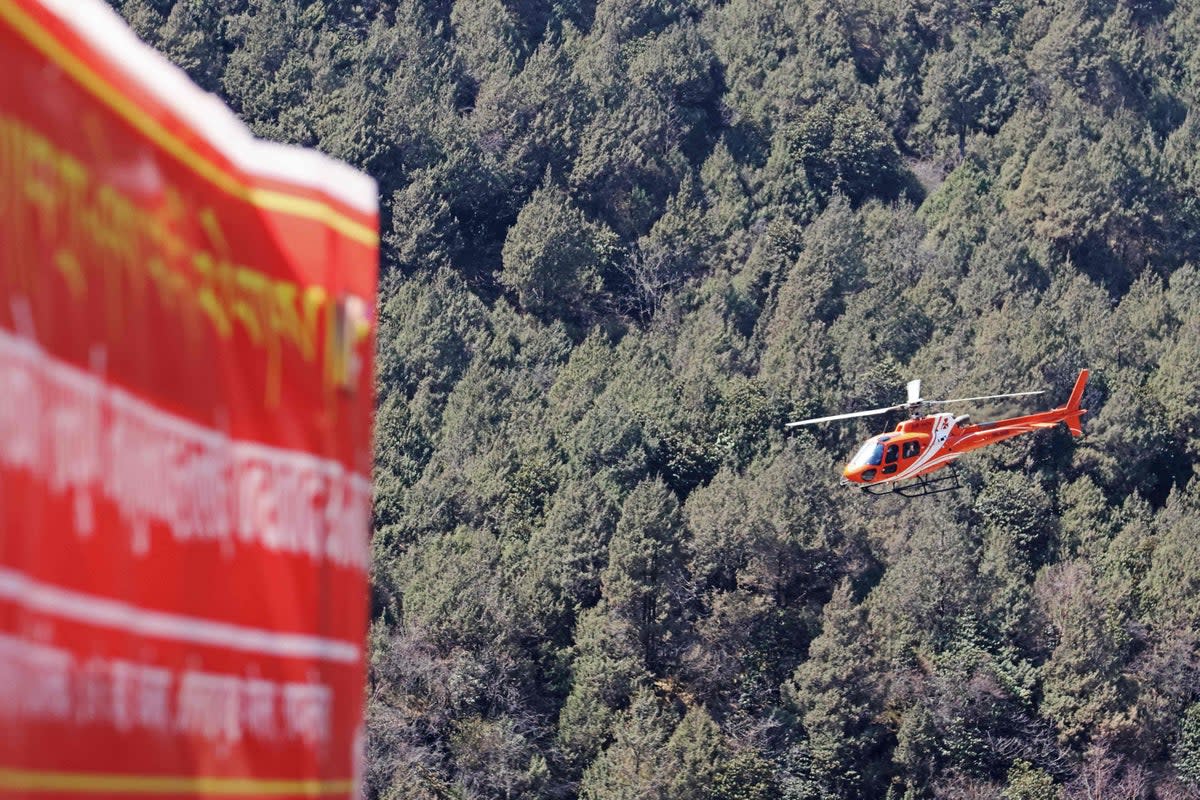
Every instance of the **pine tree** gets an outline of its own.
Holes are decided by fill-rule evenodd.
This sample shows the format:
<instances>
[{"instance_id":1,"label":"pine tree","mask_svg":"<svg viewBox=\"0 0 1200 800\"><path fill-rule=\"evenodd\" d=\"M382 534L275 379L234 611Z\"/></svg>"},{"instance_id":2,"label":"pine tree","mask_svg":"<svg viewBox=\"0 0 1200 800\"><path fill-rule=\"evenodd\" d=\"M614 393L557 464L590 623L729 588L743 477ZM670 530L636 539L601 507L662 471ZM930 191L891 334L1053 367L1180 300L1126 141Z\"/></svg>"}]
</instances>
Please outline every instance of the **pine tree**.
<instances>
[{"instance_id":1,"label":"pine tree","mask_svg":"<svg viewBox=\"0 0 1200 800\"><path fill-rule=\"evenodd\" d=\"M880 743L884 733L874 720L880 708L873 681L873 656L865 641L866 617L862 608L855 605L848 582L841 582L822 613L822 632L810 645L809 658L795 670L787 690L789 702L799 713L815 768L831 791L838 797L862 796L880 788L872 762L873 751Z\"/></svg>"}]
</instances>

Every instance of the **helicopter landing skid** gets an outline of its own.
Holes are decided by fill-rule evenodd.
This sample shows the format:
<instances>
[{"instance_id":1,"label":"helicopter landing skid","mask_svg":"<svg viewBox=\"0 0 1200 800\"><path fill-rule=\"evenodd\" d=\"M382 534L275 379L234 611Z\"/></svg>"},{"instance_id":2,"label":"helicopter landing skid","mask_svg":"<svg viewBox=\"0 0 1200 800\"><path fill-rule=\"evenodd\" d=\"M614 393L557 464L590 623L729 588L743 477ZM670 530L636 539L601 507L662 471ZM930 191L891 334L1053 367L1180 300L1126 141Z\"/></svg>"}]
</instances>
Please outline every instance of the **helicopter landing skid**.
<instances>
[{"instance_id":1,"label":"helicopter landing skid","mask_svg":"<svg viewBox=\"0 0 1200 800\"><path fill-rule=\"evenodd\" d=\"M864 485L861 490L868 495L879 496L897 494L906 498L914 498L956 490L962 487L955 463L951 463L943 474L937 477L930 477L923 475L901 483L893 483L870 485Z\"/></svg>"}]
</instances>

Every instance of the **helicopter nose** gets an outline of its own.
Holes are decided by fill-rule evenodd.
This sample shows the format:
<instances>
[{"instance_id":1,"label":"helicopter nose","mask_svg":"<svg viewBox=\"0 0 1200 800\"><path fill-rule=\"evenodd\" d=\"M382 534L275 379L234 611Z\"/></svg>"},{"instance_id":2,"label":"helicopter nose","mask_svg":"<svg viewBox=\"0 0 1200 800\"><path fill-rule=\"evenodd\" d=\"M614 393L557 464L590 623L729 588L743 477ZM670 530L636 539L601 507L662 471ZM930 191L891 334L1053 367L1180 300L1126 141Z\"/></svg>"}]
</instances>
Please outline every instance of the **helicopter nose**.
<instances>
[{"instance_id":1,"label":"helicopter nose","mask_svg":"<svg viewBox=\"0 0 1200 800\"><path fill-rule=\"evenodd\" d=\"M863 484L870 483L876 476L877 470L873 468L866 468L862 467L854 468L848 466L844 469L842 482L849 484Z\"/></svg>"}]
</instances>

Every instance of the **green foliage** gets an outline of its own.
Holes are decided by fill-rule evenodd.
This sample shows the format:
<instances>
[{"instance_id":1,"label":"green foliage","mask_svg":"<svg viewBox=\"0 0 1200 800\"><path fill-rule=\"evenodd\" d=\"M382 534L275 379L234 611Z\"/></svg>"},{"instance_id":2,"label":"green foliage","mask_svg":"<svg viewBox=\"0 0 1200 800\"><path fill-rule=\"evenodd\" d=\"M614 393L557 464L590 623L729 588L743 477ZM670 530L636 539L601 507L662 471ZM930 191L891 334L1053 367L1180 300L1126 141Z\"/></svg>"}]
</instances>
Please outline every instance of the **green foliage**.
<instances>
[{"instance_id":1,"label":"green foliage","mask_svg":"<svg viewBox=\"0 0 1200 800\"><path fill-rule=\"evenodd\" d=\"M454 0L451 8L450 19L457 51L466 64L468 74L481 83L494 76L507 77L516 71L517 65L523 55L519 18L499 0Z\"/></svg>"},{"instance_id":2,"label":"green foliage","mask_svg":"<svg viewBox=\"0 0 1200 800\"><path fill-rule=\"evenodd\" d=\"M157 46L178 66L185 70L193 81L202 88L210 92L217 92L226 64L226 54L219 46L219 37L212 36L214 31L219 31L224 21L220 3L193 0L175 3L165 21L155 34L159 39Z\"/></svg>"},{"instance_id":3,"label":"green foliage","mask_svg":"<svg viewBox=\"0 0 1200 800\"><path fill-rule=\"evenodd\" d=\"M601 276L614 244L612 237L601 227L588 221L561 190L546 187L536 192L518 216L504 243L502 283L515 293L522 308L538 315L583 320L591 316L591 304L595 303L602 287Z\"/></svg>"},{"instance_id":4,"label":"green foliage","mask_svg":"<svg viewBox=\"0 0 1200 800\"><path fill-rule=\"evenodd\" d=\"M714 785L724 776L728 757L727 746L719 726L703 707L693 707L688 709L671 735L666 745L672 757L671 779L666 791L667 796L673 798L709 798L721 796Z\"/></svg>"},{"instance_id":5,"label":"green foliage","mask_svg":"<svg viewBox=\"0 0 1200 800\"><path fill-rule=\"evenodd\" d=\"M879 710L879 700L875 693L872 665L873 658L863 634L866 629L865 612L854 604L848 582L842 582L833 594L822 615L822 633L811 643L808 659L796 669L791 681L785 688L789 703L797 709L806 734L814 772L836 797L861 796L877 792L880 787L876 776L862 774L860 766L870 761L867 757L878 744L884 732L873 722Z\"/></svg>"},{"instance_id":6,"label":"green foliage","mask_svg":"<svg viewBox=\"0 0 1200 800\"><path fill-rule=\"evenodd\" d=\"M1044 771L1023 760L1017 760L1009 771L1007 778L1008 782L1001 796L1002 800L1058 800L1061 794L1052 777Z\"/></svg>"},{"instance_id":7,"label":"green foliage","mask_svg":"<svg viewBox=\"0 0 1200 800\"><path fill-rule=\"evenodd\" d=\"M610 613L603 603L580 617L575 629L574 660L572 664L571 690L562 707L557 728L558 747L570 770L577 774L590 764L598 753L611 739L618 711L628 706L631 697L648 682L649 676L645 669L637 630L625 619Z\"/></svg>"},{"instance_id":8,"label":"green foliage","mask_svg":"<svg viewBox=\"0 0 1200 800\"><path fill-rule=\"evenodd\" d=\"M382 245L375 434L374 556L367 787L368 797L959 798L1184 797L1198 780L1200 568L1196 467L1200 456L1200 109L1200 13L1194 3L701 0L285 0L113 0L137 32L224 100L261 136L318 147L371 173L380 184ZM908 503L866 500L836 487L837 466L862 438L896 421L886 417L789 432L784 420L896 403L908 378L923 377L928 396L955 397L1045 387L1043 398L961 407L981 422L1064 401L1080 366L1091 367L1082 440L1049 430L962 459L964 490Z\"/></svg>"},{"instance_id":9,"label":"green foliage","mask_svg":"<svg viewBox=\"0 0 1200 800\"><path fill-rule=\"evenodd\" d=\"M810 212L823 205L836 193L846 194L853 202L859 202L871 194L894 198L903 186L898 153L877 117L860 104L845 104L832 100L823 100L801 114L795 122L780 128L768 167L779 173L775 181L781 192L780 200L791 203L803 212Z\"/></svg>"},{"instance_id":10,"label":"green foliage","mask_svg":"<svg viewBox=\"0 0 1200 800\"><path fill-rule=\"evenodd\" d=\"M1197 593L1200 588L1200 543L1195 489L1190 484L1187 490L1173 494L1158 521L1159 534L1152 553L1149 570L1145 577L1144 590L1153 613L1165 629L1188 625L1200 611Z\"/></svg>"},{"instance_id":11,"label":"green foliage","mask_svg":"<svg viewBox=\"0 0 1200 800\"><path fill-rule=\"evenodd\" d=\"M306 102L312 89L313 72L319 57L336 57L335 32L322 33L319 26L324 14L324 5L319 3L304 7L296 0L277 2L251 0L246 11L230 19L228 36L236 44L222 77L222 90L237 112L248 121L256 133L270 138L302 144L315 144Z\"/></svg>"},{"instance_id":12,"label":"green foliage","mask_svg":"<svg viewBox=\"0 0 1200 800\"><path fill-rule=\"evenodd\" d=\"M667 796L669 781L667 768L669 753L666 744L672 722L652 693L643 690L635 696L626 712L620 716L615 725L615 737L613 742L585 771L581 782L579 796L583 800L635 800L639 798Z\"/></svg>"},{"instance_id":13,"label":"green foliage","mask_svg":"<svg viewBox=\"0 0 1200 800\"><path fill-rule=\"evenodd\" d=\"M1016 474L1009 473L991 476L989 483L981 490L975 504L975 509L990 532L1013 548L1036 569L1046 558L1048 548L1055 539L1054 519L1050 512L1050 500L1039 486Z\"/></svg>"},{"instance_id":14,"label":"green foliage","mask_svg":"<svg viewBox=\"0 0 1200 800\"><path fill-rule=\"evenodd\" d=\"M713 784L712 797L716 800L767 800L777 796L777 788L773 779L772 765L754 748L744 748L734 753L722 766Z\"/></svg>"},{"instance_id":15,"label":"green foliage","mask_svg":"<svg viewBox=\"0 0 1200 800\"><path fill-rule=\"evenodd\" d=\"M1120 669L1128 656L1129 634L1123 610L1103 602L1092 587L1090 576L1064 572L1061 581L1051 589L1052 614L1059 638L1057 646L1043 668L1043 713L1056 724L1061 741L1077 743L1093 732L1099 733L1119 723L1119 713L1125 701Z\"/></svg>"},{"instance_id":16,"label":"green foliage","mask_svg":"<svg viewBox=\"0 0 1200 800\"><path fill-rule=\"evenodd\" d=\"M947 134L957 137L959 157L964 154L967 134L980 130L995 134L1016 105L1017 87L1024 83L1021 66L978 39L966 38L949 50L931 54L926 61L921 104L921 124L934 134Z\"/></svg>"},{"instance_id":17,"label":"green foliage","mask_svg":"<svg viewBox=\"0 0 1200 800\"><path fill-rule=\"evenodd\" d=\"M664 210L666 201L681 180L686 169L686 159L675 138L672 110L663 100L635 85L621 88L618 106L600 110L590 124L581 132L580 151L569 176L571 188L587 199L587 205L627 241L645 233Z\"/></svg>"},{"instance_id":18,"label":"green foliage","mask_svg":"<svg viewBox=\"0 0 1200 800\"><path fill-rule=\"evenodd\" d=\"M662 483L642 482L631 491L622 508L620 519L610 542L607 565L601 576L602 595L611 613L629 622L640 640L645 663L652 669L660 668L663 660L675 648L679 619L684 606L685 583L678 546L682 523L677 502Z\"/></svg>"},{"instance_id":19,"label":"green foliage","mask_svg":"<svg viewBox=\"0 0 1200 800\"><path fill-rule=\"evenodd\" d=\"M571 482L557 491L540 527L531 535L530 550L545 559L550 579L570 608L585 608L594 605L600 597L601 572L608 562L608 547L614 531L619 513L602 489L595 481L584 479Z\"/></svg>"},{"instance_id":20,"label":"green foliage","mask_svg":"<svg viewBox=\"0 0 1200 800\"><path fill-rule=\"evenodd\" d=\"M783 608L802 598L810 602L826 596L832 590L842 538L835 505L815 493L805 492L802 482L806 476L827 467L816 453L801 447L787 447L758 462L744 475L724 470L708 486L694 492L685 509L693 532L691 571L700 580L717 587L741 587L766 596Z\"/></svg>"},{"instance_id":21,"label":"green foliage","mask_svg":"<svg viewBox=\"0 0 1200 800\"><path fill-rule=\"evenodd\" d=\"M1184 779L1193 785L1200 785L1200 703L1196 703L1189 706L1182 720L1179 740L1175 750L1174 764Z\"/></svg>"},{"instance_id":22,"label":"green foliage","mask_svg":"<svg viewBox=\"0 0 1200 800\"><path fill-rule=\"evenodd\" d=\"M495 613L500 610L491 594L499 587L489 576L496 570L500 555L498 544L490 535L463 528L411 553L399 568L402 573L397 582L405 587L403 599L405 618L408 624L426 631L432 640L447 646L459 645L478 646L497 631Z\"/></svg>"},{"instance_id":23,"label":"green foliage","mask_svg":"<svg viewBox=\"0 0 1200 800\"><path fill-rule=\"evenodd\" d=\"M545 761L536 754L529 739L518 730L513 719L506 717L496 720L475 717L464 720L457 724L449 739L449 750L460 772L459 784L468 791L490 796L511 797L532 794L547 775Z\"/></svg>"}]
</instances>

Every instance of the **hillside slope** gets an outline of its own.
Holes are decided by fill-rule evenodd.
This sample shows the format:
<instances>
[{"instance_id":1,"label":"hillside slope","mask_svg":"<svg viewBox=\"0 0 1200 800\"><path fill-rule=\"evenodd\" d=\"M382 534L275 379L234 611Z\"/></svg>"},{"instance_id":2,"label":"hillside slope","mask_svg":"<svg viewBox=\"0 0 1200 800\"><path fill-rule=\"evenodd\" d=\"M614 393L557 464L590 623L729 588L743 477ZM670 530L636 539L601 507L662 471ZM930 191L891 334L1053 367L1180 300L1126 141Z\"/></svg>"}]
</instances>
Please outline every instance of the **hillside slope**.
<instances>
[{"instance_id":1,"label":"hillside slope","mask_svg":"<svg viewBox=\"0 0 1200 800\"><path fill-rule=\"evenodd\" d=\"M383 189L385 249L380 342L368 785L372 797L723 798L1180 798L1196 796L1200 772L1200 484L1193 480L1200 420L1200 160L1200 4L1162 0L951 3L913 0L413 0L342 3L286 0L127 0L115 3L141 34L232 105L260 135L317 146L374 174ZM894 403L911 376L937 397L1044 388L1060 404L1081 367L1092 368L1083 441L1056 430L1003 445L964 461L965 490L916 501L866 499L836 486L838 464L879 419L787 434L786 419ZM976 420L1034 405L970 408Z\"/></svg>"}]
</instances>

